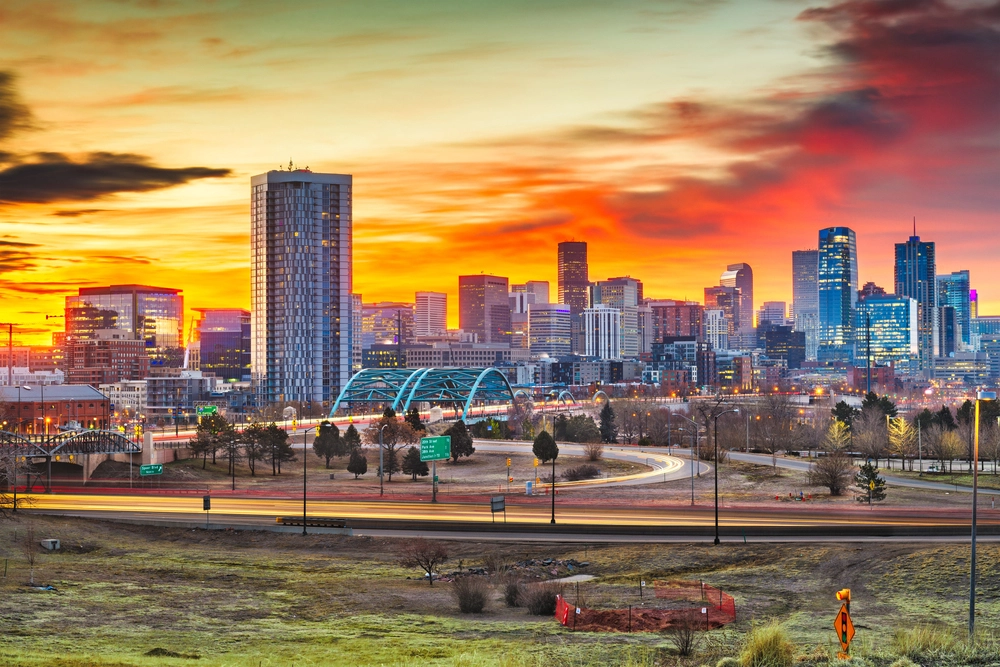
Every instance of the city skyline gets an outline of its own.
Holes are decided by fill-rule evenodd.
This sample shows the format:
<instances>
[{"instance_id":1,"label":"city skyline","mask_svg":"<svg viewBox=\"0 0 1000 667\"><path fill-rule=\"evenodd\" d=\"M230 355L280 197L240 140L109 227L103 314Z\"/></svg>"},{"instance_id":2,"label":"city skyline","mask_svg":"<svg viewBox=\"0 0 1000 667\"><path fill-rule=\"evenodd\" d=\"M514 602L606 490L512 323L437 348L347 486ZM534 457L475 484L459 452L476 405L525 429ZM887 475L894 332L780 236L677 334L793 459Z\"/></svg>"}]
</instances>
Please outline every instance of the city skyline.
<instances>
[{"instance_id":1,"label":"city skyline","mask_svg":"<svg viewBox=\"0 0 1000 667\"><path fill-rule=\"evenodd\" d=\"M563 240L588 241L592 281L629 274L643 281L647 297L696 300L726 265L742 261L755 267L755 301L791 301L791 250L814 247L816 229L848 226L857 233L860 280L892 285L893 245L906 237L915 214L921 237L937 242L939 271L971 270L983 315L1000 311L1000 292L985 280L997 252L994 179L1000 157L989 140L1000 99L1000 77L991 69L1000 39L988 7L927 3L878 13L872 3L676 3L658 13L641 4L612 8L596 6L474 7L437 11L418 3L391 13L352 6L323 38L307 19L326 16L321 6L305 3L295 11L234 13L221 7L65 3L58 9L13 1L0 11L5 39L0 59L0 318L21 324L20 342L45 343L61 323L46 321L78 287L134 283L167 285L184 291L186 308L250 307L246 179L292 159L319 172L352 173L356 183L355 290L367 301L411 300L414 289L448 294L450 327L458 324L456 275L484 273L557 284L556 245ZM313 77L329 68L325 56L338 59L330 94L320 91ZM256 131L278 109L289 121L268 136ZM279 84L269 75L281 68L296 73ZM256 39L265 21L270 39ZM184 39L167 38L180 25Z\"/></svg>"}]
</instances>

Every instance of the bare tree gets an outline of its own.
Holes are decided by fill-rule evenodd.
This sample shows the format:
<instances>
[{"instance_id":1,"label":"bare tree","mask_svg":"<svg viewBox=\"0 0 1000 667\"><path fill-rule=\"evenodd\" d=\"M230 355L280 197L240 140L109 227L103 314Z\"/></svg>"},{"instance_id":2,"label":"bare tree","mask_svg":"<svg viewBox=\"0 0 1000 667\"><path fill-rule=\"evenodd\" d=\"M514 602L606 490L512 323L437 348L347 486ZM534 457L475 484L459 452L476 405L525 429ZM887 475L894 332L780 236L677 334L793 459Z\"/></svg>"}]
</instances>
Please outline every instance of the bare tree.
<instances>
[{"instance_id":1,"label":"bare tree","mask_svg":"<svg viewBox=\"0 0 1000 667\"><path fill-rule=\"evenodd\" d=\"M889 454L901 457L901 469L905 466L906 460L910 458L910 471L913 467L912 462L917 453L917 434L916 429L911 422L904 418L897 418L890 421L888 432L889 444Z\"/></svg>"},{"instance_id":2,"label":"bare tree","mask_svg":"<svg viewBox=\"0 0 1000 667\"><path fill-rule=\"evenodd\" d=\"M519 395L514 398L508 410L508 428L513 438L518 440L533 439L534 435L533 420L533 403L527 396Z\"/></svg>"},{"instance_id":3,"label":"bare tree","mask_svg":"<svg viewBox=\"0 0 1000 667\"><path fill-rule=\"evenodd\" d=\"M849 427L843 422L838 420L832 420L823 439L823 449L827 452L845 452L850 448L851 439Z\"/></svg>"},{"instance_id":4,"label":"bare tree","mask_svg":"<svg viewBox=\"0 0 1000 667\"><path fill-rule=\"evenodd\" d=\"M980 436L980 454L983 459L992 461L993 465L993 475L997 474L997 465L1000 460L1000 428L994 423L988 423L982 429Z\"/></svg>"},{"instance_id":5,"label":"bare tree","mask_svg":"<svg viewBox=\"0 0 1000 667\"><path fill-rule=\"evenodd\" d=\"M960 455L964 449L964 444L957 432L939 424L935 424L924 431L923 440L929 454L938 460L942 472L947 467L951 473L954 459Z\"/></svg>"},{"instance_id":6,"label":"bare tree","mask_svg":"<svg viewBox=\"0 0 1000 667\"><path fill-rule=\"evenodd\" d=\"M427 574L430 585L433 586L434 569L448 560L449 556L447 549L443 543L430 541L423 538L416 538L405 544L400 562L403 567L419 567Z\"/></svg>"},{"instance_id":7,"label":"bare tree","mask_svg":"<svg viewBox=\"0 0 1000 667\"><path fill-rule=\"evenodd\" d=\"M647 420L646 411L646 407L642 402L632 399L628 399L617 402L614 407L615 412L620 418L620 425L619 432L624 442L632 444L644 435L643 430L644 420Z\"/></svg>"},{"instance_id":8,"label":"bare tree","mask_svg":"<svg viewBox=\"0 0 1000 667\"><path fill-rule=\"evenodd\" d=\"M776 468L776 455L778 451L795 449L797 446L795 428L798 421L798 408L787 395L777 394L771 394L764 397L759 421L754 419L760 429L760 447L772 455L772 460Z\"/></svg>"},{"instance_id":9,"label":"bare tree","mask_svg":"<svg viewBox=\"0 0 1000 667\"><path fill-rule=\"evenodd\" d=\"M811 465L808 475L808 481L810 485L827 487L833 496L840 496L850 483L854 475L854 467L848 455L839 449L832 453L821 457Z\"/></svg>"},{"instance_id":10,"label":"bare tree","mask_svg":"<svg viewBox=\"0 0 1000 667\"><path fill-rule=\"evenodd\" d=\"M363 432L363 438L366 443L372 445L378 445L380 441L380 430L384 454L383 458L387 480L391 482L392 474L398 471L401 463L399 459L399 451L402 447L414 444L418 441L418 437L410 424L396 417L394 412L387 411L378 421L372 422L370 427Z\"/></svg>"},{"instance_id":11,"label":"bare tree","mask_svg":"<svg viewBox=\"0 0 1000 667\"><path fill-rule=\"evenodd\" d=\"M884 412L876 406L870 406L863 409L860 414L853 421L851 428L853 436L853 449L863 454L866 458L874 459L877 465L878 460L883 454L887 455L888 441L887 420Z\"/></svg>"},{"instance_id":12,"label":"bare tree","mask_svg":"<svg viewBox=\"0 0 1000 667\"><path fill-rule=\"evenodd\" d=\"M16 482L24 483L28 472L27 463L20 461L14 448L9 446L0 448L0 518L7 518L10 511L14 510L14 496L13 489ZM26 495L17 497L17 508L24 508L30 503L30 497Z\"/></svg>"}]
</instances>

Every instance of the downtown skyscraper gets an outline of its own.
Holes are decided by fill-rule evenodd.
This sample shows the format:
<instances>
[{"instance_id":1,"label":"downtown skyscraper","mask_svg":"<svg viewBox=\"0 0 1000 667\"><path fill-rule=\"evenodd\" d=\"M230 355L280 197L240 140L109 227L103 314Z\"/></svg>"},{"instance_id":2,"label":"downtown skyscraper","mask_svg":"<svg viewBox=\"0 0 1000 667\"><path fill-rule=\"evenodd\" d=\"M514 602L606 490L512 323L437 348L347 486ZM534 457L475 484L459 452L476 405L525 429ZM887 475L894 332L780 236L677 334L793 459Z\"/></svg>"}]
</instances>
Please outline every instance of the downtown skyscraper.
<instances>
[{"instance_id":1,"label":"downtown skyscraper","mask_svg":"<svg viewBox=\"0 0 1000 667\"><path fill-rule=\"evenodd\" d=\"M793 298L791 315L795 330L805 332L805 358L814 362L817 358L819 323L818 278L819 253L817 249L792 251L792 268Z\"/></svg>"},{"instance_id":2,"label":"downtown skyscraper","mask_svg":"<svg viewBox=\"0 0 1000 667\"><path fill-rule=\"evenodd\" d=\"M507 277L480 274L459 276L459 326L464 332L475 334L479 343L511 343L511 313L508 293L509 281Z\"/></svg>"},{"instance_id":3,"label":"downtown skyscraper","mask_svg":"<svg viewBox=\"0 0 1000 667\"><path fill-rule=\"evenodd\" d=\"M853 336L853 312L857 302L858 276L857 247L855 232L848 227L835 227L819 230L817 279L817 291L819 323L817 356L820 361L850 361L852 357Z\"/></svg>"},{"instance_id":4,"label":"downtown skyscraper","mask_svg":"<svg viewBox=\"0 0 1000 667\"><path fill-rule=\"evenodd\" d=\"M918 359L918 371L928 375L933 372L936 340L937 336L937 304L936 259L935 244L931 242L921 242L914 225L914 234L907 242L895 244L895 262L894 279L896 296L913 298L917 303Z\"/></svg>"},{"instance_id":5,"label":"downtown skyscraper","mask_svg":"<svg viewBox=\"0 0 1000 667\"><path fill-rule=\"evenodd\" d=\"M753 271L749 264L743 263L729 264L726 270L721 275L719 285L725 287L734 287L739 289L739 308L738 327L736 333L739 339L739 347L743 349L751 349L755 346L754 327L754 300ZM730 340L731 346L738 347L732 345L735 341Z\"/></svg>"},{"instance_id":6,"label":"downtown skyscraper","mask_svg":"<svg viewBox=\"0 0 1000 667\"><path fill-rule=\"evenodd\" d=\"M571 312L571 347L574 352L582 352L585 346L582 335L582 312L590 306L589 295L590 290L587 242L566 241L558 244L557 250L558 272L558 303L569 305Z\"/></svg>"},{"instance_id":7,"label":"downtown skyscraper","mask_svg":"<svg viewBox=\"0 0 1000 667\"><path fill-rule=\"evenodd\" d=\"M352 175L314 173L306 169L274 171L252 177L251 240L252 377L259 405L294 402L319 403L332 402L349 379L352 359Z\"/></svg>"}]
</instances>

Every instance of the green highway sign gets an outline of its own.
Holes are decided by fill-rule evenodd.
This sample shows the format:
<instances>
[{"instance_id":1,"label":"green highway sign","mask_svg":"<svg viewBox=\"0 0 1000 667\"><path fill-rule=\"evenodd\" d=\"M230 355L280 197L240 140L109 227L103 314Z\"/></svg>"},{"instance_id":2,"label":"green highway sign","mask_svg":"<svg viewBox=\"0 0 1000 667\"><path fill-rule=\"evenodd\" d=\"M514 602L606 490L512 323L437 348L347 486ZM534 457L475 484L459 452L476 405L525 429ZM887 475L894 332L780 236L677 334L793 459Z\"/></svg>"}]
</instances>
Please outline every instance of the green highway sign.
<instances>
[{"instance_id":1,"label":"green highway sign","mask_svg":"<svg viewBox=\"0 0 1000 667\"><path fill-rule=\"evenodd\" d=\"M204 416L213 415L218 413L218 407L214 405L207 406L200 406L196 408L196 412L198 416Z\"/></svg>"},{"instance_id":2,"label":"green highway sign","mask_svg":"<svg viewBox=\"0 0 1000 667\"><path fill-rule=\"evenodd\" d=\"M420 461L427 461L448 460L451 456L451 436L439 436L437 437L426 437L421 439L420 446Z\"/></svg>"},{"instance_id":3,"label":"green highway sign","mask_svg":"<svg viewBox=\"0 0 1000 667\"><path fill-rule=\"evenodd\" d=\"M163 464L152 464L148 465L140 465L140 476L159 475L163 473Z\"/></svg>"}]
</instances>

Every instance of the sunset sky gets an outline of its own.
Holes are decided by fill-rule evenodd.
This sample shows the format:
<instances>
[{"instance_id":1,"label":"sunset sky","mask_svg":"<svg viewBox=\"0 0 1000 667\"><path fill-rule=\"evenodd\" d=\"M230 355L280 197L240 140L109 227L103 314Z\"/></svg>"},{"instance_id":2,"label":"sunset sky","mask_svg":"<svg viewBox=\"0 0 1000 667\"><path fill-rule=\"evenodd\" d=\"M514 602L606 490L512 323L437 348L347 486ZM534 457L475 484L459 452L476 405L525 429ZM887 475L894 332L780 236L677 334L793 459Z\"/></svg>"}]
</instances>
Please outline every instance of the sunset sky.
<instances>
[{"instance_id":1,"label":"sunset sky","mask_svg":"<svg viewBox=\"0 0 1000 667\"><path fill-rule=\"evenodd\" d=\"M47 343L66 295L81 286L131 282L182 288L189 307L249 306L249 177L286 163L354 176L354 289L367 300L412 300L415 289L447 291L452 324L457 325L457 274L483 272L556 282L556 243L571 239L589 241L591 280L626 274L643 280L648 297L699 299L729 262L749 262L755 270L757 300L791 300L790 251L815 247L818 228L844 224L858 231L860 278L892 289L892 244L907 239L915 215L920 237L937 242L939 273L969 268L985 314L1000 314L1000 290L996 278L1000 224L1000 2L899 1L798 2L789 0L435 2L298 0L294 3L226 0L4 0L0 5L0 320L22 324L21 343Z\"/></svg>"}]
</instances>

